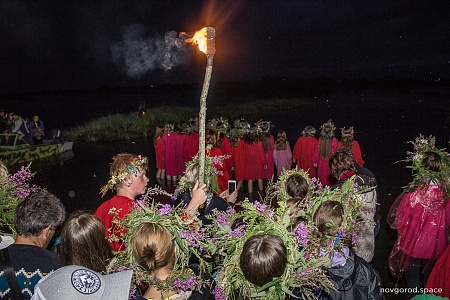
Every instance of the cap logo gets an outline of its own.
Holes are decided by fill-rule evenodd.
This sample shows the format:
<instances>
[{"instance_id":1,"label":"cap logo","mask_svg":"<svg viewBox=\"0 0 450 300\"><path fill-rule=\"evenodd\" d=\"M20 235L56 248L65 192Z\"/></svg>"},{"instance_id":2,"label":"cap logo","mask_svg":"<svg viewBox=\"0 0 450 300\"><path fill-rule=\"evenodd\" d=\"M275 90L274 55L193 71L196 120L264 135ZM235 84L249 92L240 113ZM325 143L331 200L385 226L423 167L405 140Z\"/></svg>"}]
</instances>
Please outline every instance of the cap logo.
<instances>
[{"instance_id":1,"label":"cap logo","mask_svg":"<svg viewBox=\"0 0 450 300\"><path fill-rule=\"evenodd\" d=\"M91 294L95 293L99 290L101 286L101 282L99 276L93 272L89 270L85 269L77 269L72 274L71 281L74 288L79 292L83 294Z\"/></svg>"}]
</instances>

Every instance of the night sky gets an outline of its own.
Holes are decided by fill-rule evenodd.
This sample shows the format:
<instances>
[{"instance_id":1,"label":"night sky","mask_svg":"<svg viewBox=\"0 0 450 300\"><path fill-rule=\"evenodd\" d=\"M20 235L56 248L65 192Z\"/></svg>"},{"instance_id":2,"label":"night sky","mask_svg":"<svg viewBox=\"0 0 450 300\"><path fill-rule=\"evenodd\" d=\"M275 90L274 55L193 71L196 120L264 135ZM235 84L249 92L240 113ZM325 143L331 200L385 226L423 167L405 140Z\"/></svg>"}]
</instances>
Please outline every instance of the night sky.
<instances>
[{"instance_id":1,"label":"night sky","mask_svg":"<svg viewBox=\"0 0 450 300\"><path fill-rule=\"evenodd\" d=\"M450 32L449 1L383 1L346 0L342 1L283 1L279 0L257 1L122 1L0 1L0 94L75 89L94 89L104 87L121 87L202 82L206 63L205 55L179 38L179 32L191 33L208 25L216 29L216 54L214 58L213 77L215 81L258 79L269 76L306 78L324 76L336 79L372 79L390 76L426 80L450 79Z\"/></svg>"}]
</instances>

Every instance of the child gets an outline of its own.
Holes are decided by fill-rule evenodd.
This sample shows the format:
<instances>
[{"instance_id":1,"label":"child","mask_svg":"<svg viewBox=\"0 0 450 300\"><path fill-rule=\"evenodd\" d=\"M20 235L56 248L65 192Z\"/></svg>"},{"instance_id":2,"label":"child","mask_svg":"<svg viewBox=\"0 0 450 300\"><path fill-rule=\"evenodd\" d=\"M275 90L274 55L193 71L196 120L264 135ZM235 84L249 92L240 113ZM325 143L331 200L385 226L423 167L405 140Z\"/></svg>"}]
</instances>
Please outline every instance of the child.
<instances>
[{"instance_id":1,"label":"child","mask_svg":"<svg viewBox=\"0 0 450 300\"><path fill-rule=\"evenodd\" d=\"M274 138L270 131L271 127L274 127L267 121L260 121L255 124L261 133L261 139L267 164L267 167L263 171L263 179L273 180L274 172L274 159L273 155L274 149Z\"/></svg>"},{"instance_id":2,"label":"child","mask_svg":"<svg viewBox=\"0 0 450 300\"><path fill-rule=\"evenodd\" d=\"M219 190L216 194L220 194L228 189L228 185L229 175L225 165L224 161L218 160L214 165L214 166L219 173L220 174L217 178L217 182L218 184ZM206 137L206 155L213 157L218 157L222 156L222 152L221 148L217 147L217 141L215 132L212 130L208 130Z\"/></svg>"},{"instance_id":3,"label":"child","mask_svg":"<svg viewBox=\"0 0 450 300\"><path fill-rule=\"evenodd\" d=\"M336 243L335 241L344 240L344 245L340 250L336 249L333 253L327 253L321 246L320 251L322 255L330 256L331 260L331 267L328 268L330 279L336 290L329 289L328 294L333 299L385 299L381 289L381 280L377 271L368 263L353 252L347 244L347 240L337 232L344 231L341 227L343 221L344 209L340 202L336 201L325 201L319 207L314 214L313 219L314 223L318 230L318 237L325 239L323 245L328 242Z\"/></svg>"},{"instance_id":4,"label":"child","mask_svg":"<svg viewBox=\"0 0 450 300\"><path fill-rule=\"evenodd\" d=\"M281 277L283 274L287 264L287 251L282 239L277 236L269 234L257 234L250 237L244 244L240 257L240 267L246 279L257 286L261 287L273 280L274 277Z\"/></svg>"},{"instance_id":5,"label":"child","mask_svg":"<svg viewBox=\"0 0 450 300\"><path fill-rule=\"evenodd\" d=\"M318 168L317 172L317 176L322 185L327 186L331 186L334 181L331 176L331 171L329 165L329 159L332 153L337 149L337 145L338 141L334 136L335 127L334 123L330 120L321 126L321 137L320 137L313 156L312 159L314 166Z\"/></svg>"},{"instance_id":6,"label":"child","mask_svg":"<svg viewBox=\"0 0 450 300\"><path fill-rule=\"evenodd\" d=\"M343 127L345 128L341 128L341 141L338 142L338 146L337 147L338 149L343 148L347 149L353 153L355 160L358 165L363 166L365 162L362 158L361 150L359 144L355 139L354 141L354 132L353 127Z\"/></svg>"},{"instance_id":7,"label":"child","mask_svg":"<svg viewBox=\"0 0 450 300\"><path fill-rule=\"evenodd\" d=\"M299 137L294 147L293 154L293 162L296 163L298 168L304 170L308 173L310 178L316 177L316 168L313 163L312 159L316 146L318 142L314 136L316 132L315 128L311 126L307 126L302 132L302 136Z\"/></svg>"},{"instance_id":8,"label":"child","mask_svg":"<svg viewBox=\"0 0 450 300\"><path fill-rule=\"evenodd\" d=\"M263 191L263 173L267 168L267 163L261 139L261 133L255 128L251 128L244 136L244 148L245 164L244 179L248 181L248 190L249 194L253 194L253 182L256 180L258 184L259 191Z\"/></svg>"},{"instance_id":9,"label":"child","mask_svg":"<svg viewBox=\"0 0 450 300\"><path fill-rule=\"evenodd\" d=\"M228 132L231 146L231 155L233 163L232 163L234 170L234 178L237 182L237 187L235 188L239 191L241 188L244 180L245 168L245 161L244 142L243 138L248 128L248 123L243 120L234 120L234 128Z\"/></svg>"},{"instance_id":10,"label":"child","mask_svg":"<svg viewBox=\"0 0 450 300\"><path fill-rule=\"evenodd\" d=\"M392 206L388 214L388 222L392 228L397 230L398 238L392 249L389 259L389 267L393 277L400 277L404 271L408 288L423 287L421 280L421 273L424 277L425 283L435 261L444 251L448 244L448 228L450 221L450 205L447 187L450 162L449 154L439 149L434 146L434 138L428 139L421 137L415 140L415 152L411 152L408 161L412 161L412 165L414 180L409 184L407 192L399 196Z\"/></svg>"},{"instance_id":11,"label":"child","mask_svg":"<svg viewBox=\"0 0 450 300\"><path fill-rule=\"evenodd\" d=\"M165 157L164 148L164 143L162 139L163 134L163 130L164 128L160 125L159 124L156 128L153 142L154 142L155 153L156 163L157 172L156 173L156 178L162 180L166 179L165 178L165 166L164 155Z\"/></svg>"},{"instance_id":12,"label":"child","mask_svg":"<svg viewBox=\"0 0 450 300\"><path fill-rule=\"evenodd\" d=\"M162 138L164 145L164 153L165 155L164 160L165 164L166 176L167 181L171 181L175 183L177 179L177 161L176 157L177 153L175 149L177 144L177 138L174 132L174 123L170 122L166 122L164 126L164 132Z\"/></svg>"},{"instance_id":13,"label":"child","mask_svg":"<svg viewBox=\"0 0 450 300\"><path fill-rule=\"evenodd\" d=\"M289 143L286 136L286 132L284 130L280 130L277 135L275 143L275 150L273 151L273 155L274 163L276 167L277 171L277 175L280 176L283 170L290 170L292 161L292 154Z\"/></svg>"},{"instance_id":14,"label":"child","mask_svg":"<svg viewBox=\"0 0 450 300\"><path fill-rule=\"evenodd\" d=\"M115 233L113 220L116 212L118 219L123 219L126 215L130 214L136 197L145 194L149 180L146 175L148 163L147 158L127 153L122 153L113 157L113 161L110 167L110 174L111 178L106 185L103 186L100 192L102 197L106 194L109 189L116 190L116 194L110 199L102 203L97 209L95 214L102 222L105 228L106 237L109 238L112 234L121 235L120 233ZM124 246L121 240L117 241L109 241L113 251L123 250Z\"/></svg>"}]
</instances>

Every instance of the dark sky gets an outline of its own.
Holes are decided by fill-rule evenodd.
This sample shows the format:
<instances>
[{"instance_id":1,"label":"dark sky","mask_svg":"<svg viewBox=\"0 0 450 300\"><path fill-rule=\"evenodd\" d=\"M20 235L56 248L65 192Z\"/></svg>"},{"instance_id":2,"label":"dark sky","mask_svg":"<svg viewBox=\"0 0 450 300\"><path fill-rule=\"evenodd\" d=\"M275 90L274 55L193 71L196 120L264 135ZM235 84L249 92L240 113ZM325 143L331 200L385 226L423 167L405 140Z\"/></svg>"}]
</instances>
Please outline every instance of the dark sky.
<instances>
[{"instance_id":1,"label":"dark sky","mask_svg":"<svg viewBox=\"0 0 450 300\"><path fill-rule=\"evenodd\" d=\"M213 68L213 80L257 79L268 76L303 78L325 76L337 79L348 78L379 78L385 76L406 77L425 80L450 79L450 2L445 0L429 1L304 0L212 1L152 1L148 0L76 1L0 1L0 93L96 88L106 86L124 86L202 82L207 58L192 46L181 43L179 32L192 32L209 25L216 29L216 51Z\"/></svg>"}]
</instances>

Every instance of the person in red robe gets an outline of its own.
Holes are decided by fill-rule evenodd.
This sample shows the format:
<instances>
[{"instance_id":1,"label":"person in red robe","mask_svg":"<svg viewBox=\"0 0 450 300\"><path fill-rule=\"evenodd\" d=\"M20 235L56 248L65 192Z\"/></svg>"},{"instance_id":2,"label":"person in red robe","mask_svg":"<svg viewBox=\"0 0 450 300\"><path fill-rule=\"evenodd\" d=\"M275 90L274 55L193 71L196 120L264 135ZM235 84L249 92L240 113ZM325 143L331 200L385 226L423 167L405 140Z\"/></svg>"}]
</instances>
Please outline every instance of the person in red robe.
<instances>
[{"instance_id":1,"label":"person in red robe","mask_svg":"<svg viewBox=\"0 0 450 300\"><path fill-rule=\"evenodd\" d=\"M180 178L183 174L186 168L183 156L183 149L184 141L187 135L187 124L185 121L181 121L178 125L175 133L175 137L176 143L175 148L176 170L176 174L177 178Z\"/></svg>"},{"instance_id":2,"label":"person in red robe","mask_svg":"<svg viewBox=\"0 0 450 300\"><path fill-rule=\"evenodd\" d=\"M228 185L229 175L227 170L225 164L222 159L217 159L219 160L214 160L214 167L221 174L217 178L217 182L219 189L217 196L228 189ZM207 155L213 158L215 157L219 157L223 155L221 148L217 147L216 133L212 130L209 130L206 135L205 139L206 147L206 155Z\"/></svg>"},{"instance_id":3,"label":"person in red robe","mask_svg":"<svg viewBox=\"0 0 450 300\"><path fill-rule=\"evenodd\" d=\"M244 136L244 152L245 162L244 179L248 181L248 190L249 194L253 193L253 182L256 181L258 182L258 187L259 191L263 191L263 173L267 166L267 162L265 156L264 150L261 139L261 133L255 128L251 128Z\"/></svg>"},{"instance_id":4,"label":"person in red robe","mask_svg":"<svg viewBox=\"0 0 450 300\"><path fill-rule=\"evenodd\" d=\"M163 131L163 127L159 125L158 125L155 131L154 138L155 157L156 163L157 172L156 173L156 178L160 180L164 180L165 178L165 174L164 153L164 143L162 139Z\"/></svg>"},{"instance_id":5,"label":"person in red robe","mask_svg":"<svg viewBox=\"0 0 450 300\"><path fill-rule=\"evenodd\" d=\"M337 149L337 145L338 141L334 136L335 127L334 123L330 120L321 126L321 135L315 149L312 159L314 166L318 168L317 171L317 177L321 183L325 186L332 186L335 180L332 176L329 164L329 160L333 152Z\"/></svg>"},{"instance_id":6,"label":"person in red robe","mask_svg":"<svg viewBox=\"0 0 450 300\"><path fill-rule=\"evenodd\" d=\"M177 158L176 160L177 153L175 149L177 143L177 139L176 135L174 131L174 124L171 122L167 122L164 127L164 133L162 137L164 144L165 153L164 160L165 164L166 176L167 181L171 181L171 182L175 183L177 179Z\"/></svg>"},{"instance_id":7,"label":"person in red robe","mask_svg":"<svg viewBox=\"0 0 450 300\"><path fill-rule=\"evenodd\" d=\"M310 178L315 178L317 173L316 168L312 160L318 141L315 137L316 129L311 126L307 126L302 132L302 136L300 136L295 144L292 156L293 158L293 162L297 164L298 169L302 169L306 171Z\"/></svg>"},{"instance_id":8,"label":"person in red robe","mask_svg":"<svg viewBox=\"0 0 450 300\"><path fill-rule=\"evenodd\" d=\"M365 162L362 157L361 149L360 148L359 143L355 140L354 139L354 132L353 127L343 127L345 128L341 128L341 141L338 142L338 149L343 148L345 148L349 150L353 153L355 160L358 164L358 165L363 166Z\"/></svg>"},{"instance_id":9,"label":"person in red robe","mask_svg":"<svg viewBox=\"0 0 450 300\"><path fill-rule=\"evenodd\" d=\"M406 286L410 289L424 287L421 281L421 277L427 278L436 261L442 254L449 244L448 240L450 220L450 199L447 185L450 161L448 153L429 146L434 146L432 142L419 142L415 145L416 152L411 152L410 156L413 163L414 181L409 186L408 192L401 194L394 202L388 213L388 223L392 229L397 230L397 240L392 249L389 259L389 268L393 277L399 277L405 272ZM420 147L425 148L424 152L420 151Z\"/></svg>"}]
</instances>

